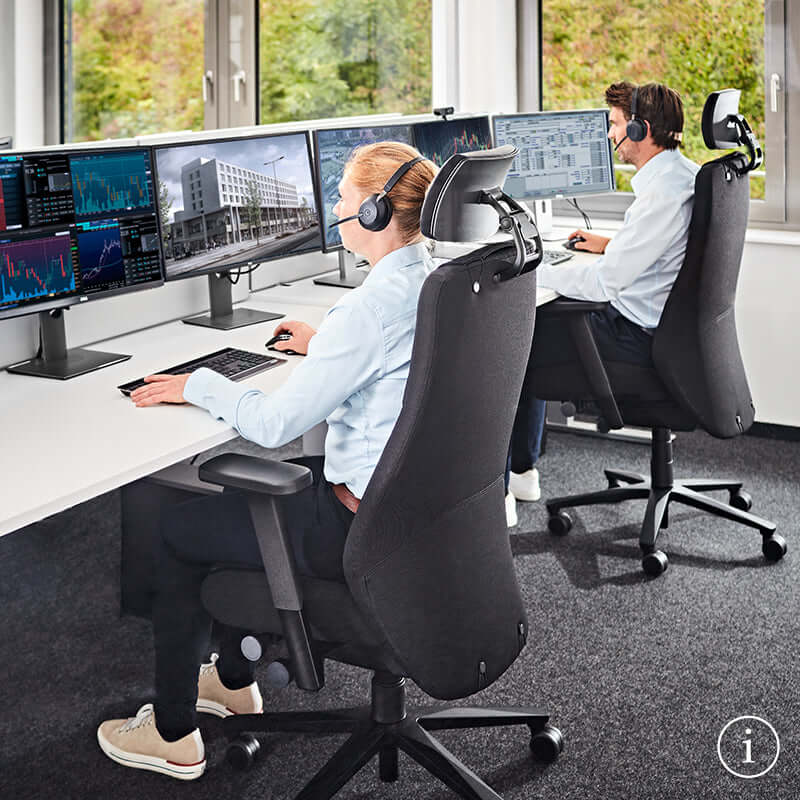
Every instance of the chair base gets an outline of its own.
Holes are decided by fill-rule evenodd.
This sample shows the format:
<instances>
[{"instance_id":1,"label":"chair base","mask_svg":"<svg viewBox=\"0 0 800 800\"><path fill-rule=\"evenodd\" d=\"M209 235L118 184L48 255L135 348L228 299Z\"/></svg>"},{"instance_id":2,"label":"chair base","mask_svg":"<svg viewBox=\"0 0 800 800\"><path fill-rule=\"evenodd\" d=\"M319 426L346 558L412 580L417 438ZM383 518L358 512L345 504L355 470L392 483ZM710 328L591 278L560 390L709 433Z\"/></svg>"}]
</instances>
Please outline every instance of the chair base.
<instances>
[{"instance_id":1,"label":"chair base","mask_svg":"<svg viewBox=\"0 0 800 800\"><path fill-rule=\"evenodd\" d=\"M405 678L379 673L372 678L372 706L321 712L295 712L233 716L224 721L226 733L234 737L244 732L311 732L321 734L351 733L349 737L297 796L295 800L324 800L333 796L377 754L379 762L379 777L384 782L395 782L399 775L398 754L403 751L463 798L470 800L500 800L500 796L442 745L430 732L439 730L517 725L527 725L531 733L530 746L535 759L554 762L564 747L560 732L548 724L549 714L530 708L507 709L446 707L405 712ZM232 763L238 760L238 766L249 766L258 746L246 737L240 737L230 745L234 748Z\"/></svg>"},{"instance_id":2,"label":"chair base","mask_svg":"<svg viewBox=\"0 0 800 800\"><path fill-rule=\"evenodd\" d=\"M647 504L639 540L643 556L642 566L646 573L656 576L667 568L668 561L666 555L654 547L660 530L669 527L669 504L676 502L756 529L762 534L762 552L768 561L779 561L787 551L785 540L775 533L776 524L748 512L752 504L749 494L743 491L741 482L709 479L672 479L672 433L666 429L654 429L650 479L641 474L623 470L605 470L609 489L548 500L546 506L550 517L548 526L553 533L564 534L571 528L571 519L562 509L572 507L616 503L634 499L645 499ZM724 489L729 492L729 504L721 502L702 493Z\"/></svg>"}]
</instances>

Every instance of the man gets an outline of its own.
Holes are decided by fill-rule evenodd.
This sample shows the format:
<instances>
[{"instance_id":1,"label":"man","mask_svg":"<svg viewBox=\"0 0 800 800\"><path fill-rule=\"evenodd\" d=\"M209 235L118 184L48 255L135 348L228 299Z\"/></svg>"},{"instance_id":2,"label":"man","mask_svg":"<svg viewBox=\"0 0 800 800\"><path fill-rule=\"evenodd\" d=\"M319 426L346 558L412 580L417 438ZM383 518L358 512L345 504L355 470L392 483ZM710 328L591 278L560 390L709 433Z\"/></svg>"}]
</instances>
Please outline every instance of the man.
<instances>
[{"instance_id":1,"label":"man","mask_svg":"<svg viewBox=\"0 0 800 800\"><path fill-rule=\"evenodd\" d=\"M608 136L622 162L633 164L637 171L630 182L636 198L626 212L621 230L611 239L579 228L569 238L582 237L574 249L600 254L595 262L539 266L537 272L539 285L555 289L562 297L610 303L603 312L592 312L589 320L604 359L644 365L651 363L651 339L684 258L694 198L694 178L700 167L679 153L684 120L682 101L677 92L661 84L634 85L623 82L610 85L604 95L610 110L610 128ZM515 516L515 498L534 501L539 495L538 474L535 467L544 423L544 402L536 398L530 366L569 362L578 358L569 340L559 326L537 323L533 346L514 425L510 450L509 499L506 504L509 521Z\"/></svg>"}]
</instances>

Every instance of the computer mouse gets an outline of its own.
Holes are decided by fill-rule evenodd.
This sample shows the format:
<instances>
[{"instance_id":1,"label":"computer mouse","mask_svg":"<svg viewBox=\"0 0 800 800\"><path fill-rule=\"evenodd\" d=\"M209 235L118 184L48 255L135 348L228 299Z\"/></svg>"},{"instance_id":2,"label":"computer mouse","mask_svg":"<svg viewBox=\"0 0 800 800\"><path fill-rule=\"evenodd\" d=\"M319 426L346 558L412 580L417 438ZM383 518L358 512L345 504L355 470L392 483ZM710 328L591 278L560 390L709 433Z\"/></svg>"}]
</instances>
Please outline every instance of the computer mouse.
<instances>
[{"instance_id":1,"label":"computer mouse","mask_svg":"<svg viewBox=\"0 0 800 800\"><path fill-rule=\"evenodd\" d=\"M283 341L287 341L293 337L290 333L281 333L274 336L265 342L265 346L269 349L275 349L272 347L276 342ZM282 352L288 352L287 350Z\"/></svg>"},{"instance_id":2,"label":"computer mouse","mask_svg":"<svg viewBox=\"0 0 800 800\"><path fill-rule=\"evenodd\" d=\"M266 348L271 351L274 351L283 355L303 355L291 349L282 349L280 350L274 346L270 346Z\"/></svg>"},{"instance_id":3,"label":"computer mouse","mask_svg":"<svg viewBox=\"0 0 800 800\"><path fill-rule=\"evenodd\" d=\"M576 250L576 245L581 242L585 242L586 238L582 236L578 235L574 237L567 240L563 245L564 248L572 251Z\"/></svg>"}]
</instances>

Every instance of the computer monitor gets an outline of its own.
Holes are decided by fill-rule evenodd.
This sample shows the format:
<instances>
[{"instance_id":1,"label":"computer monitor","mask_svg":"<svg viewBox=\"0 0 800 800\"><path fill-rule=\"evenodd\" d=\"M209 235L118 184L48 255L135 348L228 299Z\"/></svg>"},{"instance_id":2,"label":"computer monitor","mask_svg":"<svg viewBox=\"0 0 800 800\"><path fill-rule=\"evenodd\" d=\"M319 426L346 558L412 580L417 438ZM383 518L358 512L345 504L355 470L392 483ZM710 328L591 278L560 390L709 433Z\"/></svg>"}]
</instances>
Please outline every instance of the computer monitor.
<instances>
[{"instance_id":1,"label":"computer monitor","mask_svg":"<svg viewBox=\"0 0 800 800\"><path fill-rule=\"evenodd\" d=\"M489 117L485 116L469 117L416 123L412 126L415 145L422 155L440 166L455 153L469 151L490 149L492 145Z\"/></svg>"},{"instance_id":2,"label":"computer monitor","mask_svg":"<svg viewBox=\"0 0 800 800\"><path fill-rule=\"evenodd\" d=\"M208 274L211 297L211 314L183 320L188 323L227 329L278 318L283 314L232 308L230 270L251 269L263 262L322 249L311 165L310 145L307 132L301 131L236 138L186 142L154 147L154 154L167 280L176 280Z\"/></svg>"},{"instance_id":3,"label":"computer monitor","mask_svg":"<svg viewBox=\"0 0 800 800\"><path fill-rule=\"evenodd\" d=\"M35 359L10 367L8 371L66 379L125 359L130 356L77 349L67 351L62 308L88 300L163 284L163 264L155 200L150 148L116 148L12 154L0 156L0 319L38 312L56 312L40 315L41 354Z\"/></svg>"},{"instance_id":4,"label":"computer monitor","mask_svg":"<svg viewBox=\"0 0 800 800\"><path fill-rule=\"evenodd\" d=\"M493 116L494 146L510 144L520 149L504 182L504 191L516 199L532 200L553 198L561 196L572 197L615 191L612 145L607 136L609 128L608 110L602 109L590 110L543 112Z\"/></svg>"},{"instance_id":5,"label":"computer monitor","mask_svg":"<svg viewBox=\"0 0 800 800\"><path fill-rule=\"evenodd\" d=\"M413 145L413 134L410 124L392 124L339 128L318 129L313 132L314 145L314 161L318 191L318 202L323 239L323 248L326 253L343 249L339 229L328 227L336 220L331 211L338 201L338 185L342 177L344 166L355 148L368 144L385 141L396 141ZM355 281L318 279L314 282L332 285L350 286L360 282L357 273L352 276Z\"/></svg>"}]
</instances>

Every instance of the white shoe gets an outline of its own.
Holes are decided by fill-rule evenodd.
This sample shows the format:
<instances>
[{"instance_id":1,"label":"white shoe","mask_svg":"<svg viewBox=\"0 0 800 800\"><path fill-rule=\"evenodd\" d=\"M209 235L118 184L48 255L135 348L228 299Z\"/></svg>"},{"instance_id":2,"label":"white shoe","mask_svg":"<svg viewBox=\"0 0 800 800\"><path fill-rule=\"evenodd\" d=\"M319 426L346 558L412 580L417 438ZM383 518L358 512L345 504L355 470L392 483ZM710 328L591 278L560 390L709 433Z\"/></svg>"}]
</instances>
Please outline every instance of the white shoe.
<instances>
[{"instance_id":1,"label":"white shoe","mask_svg":"<svg viewBox=\"0 0 800 800\"><path fill-rule=\"evenodd\" d=\"M191 780L202 776L206 765L203 741L198 728L177 741L169 742L163 739L157 730L152 704L143 705L134 718L110 720L102 723L97 730L98 743L105 754L115 761L125 766L159 772L183 780Z\"/></svg>"},{"instance_id":2,"label":"white shoe","mask_svg":"<svg viewBox=\"0 0 800 800\"><path fill-rule=\"evenodd\" d=\"M515 498L527 502L539 501L541 494L538 470L535 467L523 473L519 474L511 472L509 482L509 491L514 493Z\"/></svg>"},{"instance_id":3,"label":"white shoe","mask_svg":"<svg viewBox=\"0 0 800 800\"><path fill-rule=\"evenodd\" d=\"M516 502L514 494L509 490L505 496L505 508L507 523L507 527L515 527L518 523L518 519L516 509Z\"/></svg>"},{"instance_id":4,"label":"white shoe","mask_svg":"<svg viewBox=\"0 0 800 800\"><path fill-rule=\"evenodd\" d=\"M218 653L212 653L210 663L202 664L199 672L198 687L198 699L195 707L198 712L212 714L218 717L226 717L237 714L260 714L263 710L263 700L256 682L240 689L234 690L229 689L222 684L217 667Z\"/></svg>"}]
</instances>

